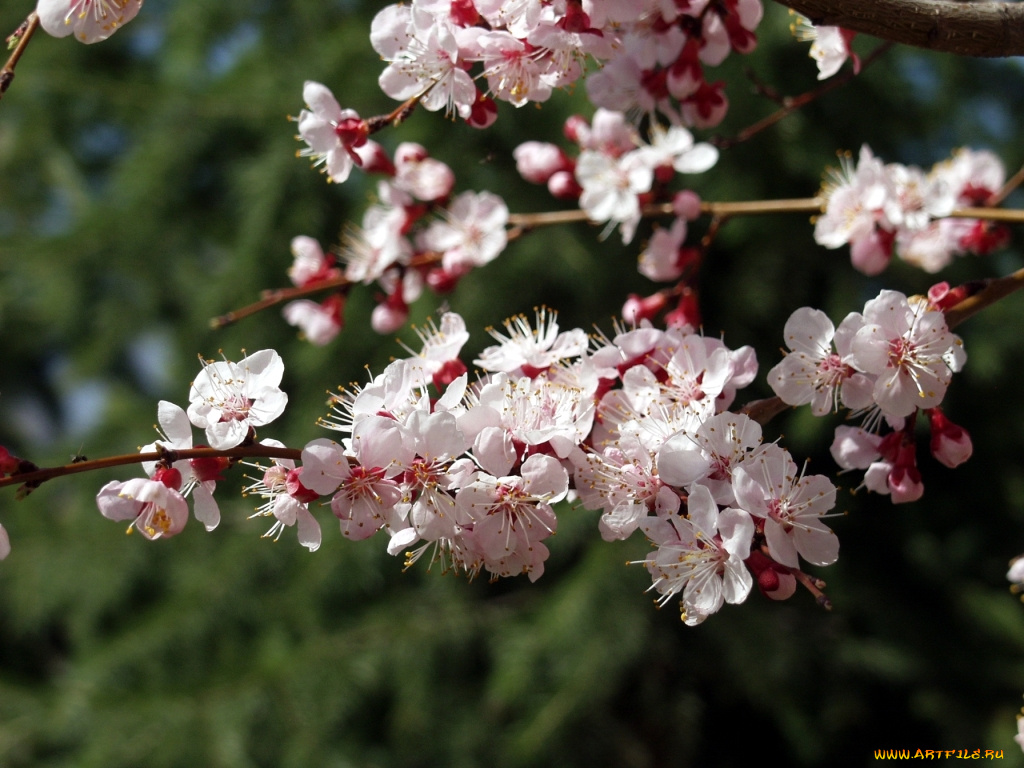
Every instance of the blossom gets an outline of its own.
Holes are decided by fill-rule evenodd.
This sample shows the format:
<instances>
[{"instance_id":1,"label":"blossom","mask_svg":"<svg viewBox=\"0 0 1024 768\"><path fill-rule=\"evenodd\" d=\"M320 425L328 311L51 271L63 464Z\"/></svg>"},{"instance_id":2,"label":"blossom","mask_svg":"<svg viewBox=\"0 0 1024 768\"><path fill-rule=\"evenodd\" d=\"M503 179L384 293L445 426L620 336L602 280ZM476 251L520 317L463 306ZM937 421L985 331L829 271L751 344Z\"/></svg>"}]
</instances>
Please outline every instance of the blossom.
<instances>
[{"instance_id":1,"label":"blossom","mask_svg":"<svg viewBox=\"0 0 1024 768\"><path fill-rule=\"evenodd\" d=\"M841 324L838 333L824 312L805 307L795 311L787 321L783 332L791 352L769 372L768 379L770 386L783 401L791 405L811 404L813 415L821 416L835 409L840 399L846 407L856 410L872 405L872 391L873 381L850 365L851 348L854 335L863 321L860 315L853 313ZM839 351L833 351L832 343L834 339Z\"/></svg>"},{"instance_id":2,"label":"blossom","mask_svg":"<svg viewBox=\"0 0 1024 768\"><path fill-rule=\"evenodd\" d=\"M583 190L578 203L591 221L620 224L624 243L631 240L641 216L641 211L639 195L650 191L654 178L653 170L638 150L617 158L601 152L583 151L578 158L575 171L576 178Z\"/></svg>"},{"instance_id":3,"label":"blossom","mask_svg":"<svg viewBox=\"0 0 1024 768\"><path fill-rule=\"evenodd\" d=\"M321 346L325 345L335 338L343 327L344 295L335 293L320 303L305 299L291 302L284 307L282 313L287 324L300 328L300 335L314 345Z\"/></svg>"},{"instance_id":4,"label":"blossom","mask_svg":"<svg viewBox=\"0 0 1024 768\"><path fill-rule=\"evenodd\" d=\"M325 280L338 277L341 273L334 265L334 258L325 254L318 241L308 236L297 236L292 239L290 247L294 258L292 266L288 270L288 274L293 284L299 287L306 287Z\"/></svg>"},{"instance_id":5,"label":"blossom","mask_svg":"<svg viewBox=\"0 0 1024 768\"><path fill-rule=\"evenodd\" d=\"M328 87L313 81L306 81L303 90L303 97L309 109L301 111L297 119L300 137L308 145L306 149L300 150L298 156L312 157L314 166L323 164L329 181L337 183L344 182L348 177L354 164L363 164L355 149L366 143L369 132L367 125L353 109L342 109Z\"/></svg>"},{"instance_id":6,"label":"blossom","mask_svg":"<svg viewBox=\"0 0 1024 768\"><path fill-rule=\"evenodd\" d=\"M926 302L920 300L911 307L906 296L894 291L884 291L864 306L864 326L857 331L852 348L852 360L860 370L876 376L872 397L887 417L907 417L918 408L933 408L942 401L953 372L945 357L956 344L956 339L948 329L942 312L929 308Z\"/></svg>"},{"instance_id":7,"label":"blossom","mask_svg":"<svg viewBox=\"0 0 1024 768\"><path fill-rule=\"evenodd\" d=\"M679 592L683 593L681 607L684 621L689 625L697 624L726 603L735 604L743 602L749 594L753 581L743 562L749 555L755 525L744 510L732 508L720 511L709 489L695 484L688 498L688 517L648 518L641 523L642 529L657 549L642 562L654 578L652 586L662 596L657 602L662 605Z\"/></svg>"},{"instance_id":8,"label":"blossom","mask_svg":"<svg viewBox=\"0 0 1024 768\"><path fill-rule=\"evenodd\" d=\"M141 8L143 0L39 0L36 10L42 28L49 34L56 37L64 37L73 33L76 38L87 44L105 40L119 28L135 17Z\"/></svg>"},{"instance_id":9,"label":"blossom","mask_svg":"<svg viewBox=\"0 0 1024 768\"><path fill-rule=\"evenodd\" d=\"M8 534L2 525L0 525L0 560L5 559L9 554L11 550L11 547Z\"/></svg>"},{"instance_id":10,"label":"blossom","mask_svg":"<svg viewBox=\"0 0 1024 768\"><path fill-rule=\"evenodd\" d=\"M97 505L104 517L115 521L132 520L129 532L134 528L149 540L173 536L182 530L188 518L188 506L178 489L181 483L181 474L175 469L162 469L151 479L137 478L124 482L113 481L103 486L96 497Z\"/></svg>"},{"instance_id":11,"label":"blossom","mask_svg":"<svg viewBox=\"0 0 1024 768\"><path fill-rule=\"evenodd\" d=\"M251 517L272 516L276 519L272 526L263 536L277 541L286 527L296 526L298 542L313 553L320 547L322 536L320 526L309 510L308 505L319 498L320 494L306 486L302 480L306 467L295 467L294 460L274 458L271 467L265 468L259 464L250 464L262 472L262 476L245 489L245 495L258 495L265 500ZM261 446L284 447L279 441L268 439L261 441Z\"/></svg>"},{"instance_id":12,"label":"blossom","mask_svg":"<svg viewBox=\"0 0 1024 768\"><path fill-rule=\"evenodd\" d=\"M477 90L469 73L464 70L455 30L449 21L436 18L425 19L426 13L418 17L417 10L406 6L390 5L381 10L371 22L370 42L383 60L390 62L378 80L381 89L391 98L401 101L418 97L423 107L429 111L445 109L447 114L456 109L461 117L468 118L477 97Z\"/></svg>"},{"instance_id":13,"label":"blossom","mask_svg":"<svg viewBox=\"0 0 1024 768\"><path fill-rule=\"evenodd\" d=\"M819 520L836 503L836 488L825 476L807 476L799 472L787 451L771 443L733 472L733 483L737 505L764 520L764 533L772 558L778 563L793 568L798 568L798 554L812 564L823 566L835 562L838 556L839 541L835 534Z\"/></svg>"},{"instance_id":14,"label":"blossom","mask_svg":"<svg viewBox=\"0 0 1024 768\"><path fill-rule=\"evenodd\" d=\"M227 459L194 459L177 461L173 465L183 479L182 496L192 495L195 517L203 524L207 531L212 531L219 525L221 517L218 504L213 496L220 473L227 465ZM161 439L142 448L142 452L156 451L158 445L172 449L189 449L193 447L192 429L185 411L175 404L161 400L158 404L158 422ZM153 478L161 466L156 462L142 462L143 470Z\"/></svg>"},{"instance_id":15,"label":"blossom","mask_svg":"<svg viewBox=\"0 0 1024 768\"><path fill-rule=\"evenodd\" d=\"M508 207L500 196L488 192L464 192L456 197L442 214L445 219L433 223L420 235L419 244L426 249L442 252L442 265L447 272L458 275L468 272L471 268L485 265L497 257L504 249L507 242L506 225L509 215Z\"/></svg>"},{"instance_id":16,"label":"blossom","mask_svg":"<svg viewBox=\"0 0 1024 768\"><path fill-rule=\"evenodd\" d=\"M536 329L531 328L528 318L523 314L505 321L506 335L492 329L488 331L500 344L486 348L473 363L489 371L510 373L519 370L535 373L548 367L563 359L580 355L586 350L588 343L586 333L580 329L574 329L560 333L557 321L557 312L549 312L545 306L536 311Z\"/></svg>"},{"instance_id":17,"label":"blossom","mask_svg":"<svg viewBox=\"0 0 1024 768\"><path fill-rule=\"evenodd\" d=\"M279 387L284 368L282 359L275 350L260 350L236 363L228 361L203 361L203 369L196 378L190 390L188 416L193 425L206 431L207 440L214 449L225 450L241 444L251 428L268 424L282 414L288 397Z\"/></svg>"},{"instance_id":18,"label":"blossom","mask_svg":"<svg viewBox=\"0 0 1024 768\"><path fill-rule=\"evenodd\" d=\"M810 57L816 61L819 70L818 79L823 80L836 74L848 58L852 58L855 75L860 71L860 60L852 50L851 45L855 32L835 26L815 26L807 18L798 15L795 23L791 25L791 32L802 41L813 41L809 53Z\"/></svg>"}]
</instances>

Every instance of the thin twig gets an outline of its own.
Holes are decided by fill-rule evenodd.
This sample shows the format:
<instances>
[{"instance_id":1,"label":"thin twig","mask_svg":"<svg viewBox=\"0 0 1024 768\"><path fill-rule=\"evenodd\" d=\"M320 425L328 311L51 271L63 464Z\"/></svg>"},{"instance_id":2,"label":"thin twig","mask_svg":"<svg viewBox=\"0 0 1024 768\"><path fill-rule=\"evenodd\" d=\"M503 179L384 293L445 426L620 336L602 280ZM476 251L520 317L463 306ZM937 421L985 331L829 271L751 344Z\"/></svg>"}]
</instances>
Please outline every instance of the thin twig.
<instances>
[{"instance_id":1,"label":"thin twig","mask_svg":"<svg viewBox=\"0 0 1024 768\"><path fill-rule=\"evenodd\" d=\"M701 202L700 213L712 216L720 222L734 216L764 215L786 213L818 214L823 212L825 201L821 198L791 199L727 202ZM329 290L345 289L353 284L345 276L322 281L309 286L266 290L258 301L214 318L209 322L212 328L219 329L284 302L317 294ZM511 228L508 233L508 239L513 240L539 227L572 223L589 222L586 212L580 209L571 210L509 215L508 222ZM967 208L956 210L948 215L953 218L968 218L1013 223L1024 223L1024 210L989 208ZM644 218L675 215L671 202L646 205L641 211ZM416 256L407 267L416 268L433 265L441 261L441 253L427 252Z\"/></svg>"},{"instance_id":2,"label":"thin twig","mask_svg":"<svg viewBox=\"0 0 1024 768\"><path fill-rule=\"evenodd\" d=\"M39 19L36 12L32 12L26 19L24 23L25 28L21 35L16 46L4 66L0 71L0 99L13 82L16 66L39 24Z\"/></svg>"},{"instance_id":3,"label":"thin twig","mask_svg":"<svg viewBox=\"0 0 1024 768\"><path fill-rule=\"evenodd\" d=\"M1010 179L1006 181L1000 190L986 201L988 205L996 206L1002 203L1024 180L1024 166L1022 166Z\"/></svg>"},{"instance_id":4,"label":"thin twig","mask_svg":"<svg viewBox=\"0 0 1024 768\"><path fill-rule=\"evenodd\" d=\"M143 453L121 455L77 462L62 466L38 469L34 471L14 474L0 479L0 487L18 484L36 485L51 478L112 467L165 459L171 462L185 459L218 458L275 458L301 460L301 450L260 444L254 444L222 450L207 447L186 449L167 449Z\"/></svg>"},{"instance_id":5,"label":"thin twig","mask_svg":"<svg viewBox=\"0 0 1024 768\"><path fill-rule=\"evenodd\" d=\"M781 99L782 107L775 112L748 127L731 139L723 138L714 138L711 143L721 149L725 149L748 140L755 135L777 123L785 117L828 92L844 85L854 78L857 74L853 69L842 75L831 79L816 88L797 96ZM863 59L860 70L866 69L892 47L893 43L885 42L875 48L868 56Z\"/></svg>"}]
</instances>

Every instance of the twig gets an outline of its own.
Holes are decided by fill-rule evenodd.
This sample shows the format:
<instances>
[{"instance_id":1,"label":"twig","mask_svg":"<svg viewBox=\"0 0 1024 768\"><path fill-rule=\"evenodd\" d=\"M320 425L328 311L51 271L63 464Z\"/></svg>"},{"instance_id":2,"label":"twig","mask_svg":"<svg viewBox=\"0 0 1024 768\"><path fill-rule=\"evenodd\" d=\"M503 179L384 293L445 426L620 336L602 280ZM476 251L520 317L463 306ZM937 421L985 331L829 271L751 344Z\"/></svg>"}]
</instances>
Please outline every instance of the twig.
<instances>
[{"instance_id":1,"label":"twig","mask_svg":"<svg viewBox=\"0 0 1024 768\"><path fill-rule=\"evenodd\" d=\"M1002 203L1024 180L1024 166L1022 166L1003 186L998 192L986 201L988 205L996 206Z\"/></svg>"},{"instance_id":2,"label":"twig","mask_svg":"<svg viewBox=\"0 0 1024 768\"><path fill-rule=\"evenodd\" d=\"M17 44L4 66L0 71L0 99L4 95L13 81L15 73L15 68L22 55L39 24L39 19L36 12L32 12L23 23L24 29Z\"/></svg>"},{"instance_id":3,"label":"twig","mask_svg":"<svg viewBox=\"0 0 1024 768\"><path fill-rule=\"evenodd\" d=\"M851 70L842 75L831 79L816 88L794 97L786 97L781 100L782 107L775 112L758 121L742 131L731 139L718 137L710 142L721 149L725 149L748 140L755 135L777 123L785 117L826 93L844 85L856 76L855 71ZM876 47L863 61L861 65L861 70L865 69L877 60L894 45L890 41Z\"/></svg>"},{"instance_id":4,"label":"twig","mask_svg":"<svg viewBox=\"0 0 1024 768\"><path fill-rule=\"evenodd\" d=\"M947 326L952 329L988 306L1024 287L1024 268L1007 276L990 279L982 290L959 303L945 312Z\"/></svg>"},{"instance_id":5,"label":"twig","mask_svg":"<svg viewBox=\"0 0 1024 768\"><path fill-rule=\"evenodd\" d=\"M301 459L301 450L257 444L222 450L207 447L175 450L167 449L143 453L129 454L76 462L67 465L14 474L0 479L0 487L21 484L37 485L51 478L83 472L150 461L157 461L164 459L172 462L185 459L218 458L276 458L297 460Z\"/></svg>"}]
</instances>

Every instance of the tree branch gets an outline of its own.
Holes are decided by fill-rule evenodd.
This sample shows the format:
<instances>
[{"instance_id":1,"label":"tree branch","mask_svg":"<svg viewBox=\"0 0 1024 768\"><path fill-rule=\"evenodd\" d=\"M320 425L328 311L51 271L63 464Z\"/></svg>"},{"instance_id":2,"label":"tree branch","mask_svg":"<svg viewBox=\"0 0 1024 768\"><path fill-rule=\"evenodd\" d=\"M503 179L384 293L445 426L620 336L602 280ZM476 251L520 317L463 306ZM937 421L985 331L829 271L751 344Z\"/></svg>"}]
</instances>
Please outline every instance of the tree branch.
<instances>
[{"instance_id":1,"label":"tree branch","mask_svg":"<svg viewBox=\"0 0 1024 768\"><path fill-rule=\"evenodd\" d=\"M1024 55L1024 4L1013 2L954 2L950 0L777 0L780 4L799 12L816 25L837 26L883 39L932 50L977 57L1003 57Z\"/></svg>"},{"instance_id":2,"label":"tree branch","mask_svg":"<svg viewBox=\"0 0 1024 768\"><path fill-rule=\"evenodd\" d=\"M34 11L27 18L12 37L17 36L17 42L12 53L3 67L0 71L0 99L8 89L14 78L16 66L39 24L38 16Z\"/></svg>"}]
</instances>

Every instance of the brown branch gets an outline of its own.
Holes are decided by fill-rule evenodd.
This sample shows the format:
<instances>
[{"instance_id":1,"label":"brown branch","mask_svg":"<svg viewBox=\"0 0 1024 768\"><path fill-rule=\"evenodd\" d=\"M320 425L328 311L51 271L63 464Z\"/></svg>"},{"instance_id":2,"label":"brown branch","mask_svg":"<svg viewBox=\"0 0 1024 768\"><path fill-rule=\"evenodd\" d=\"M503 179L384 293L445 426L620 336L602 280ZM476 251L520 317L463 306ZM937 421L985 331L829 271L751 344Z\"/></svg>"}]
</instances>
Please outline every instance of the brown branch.
<instances>
[{"instance_id":1,"label":"brown branch","mask_svg":"<svg viewBox=\"0 0 1024 768\"><path fill-rule=\"evenodd\" d=\"M16 46L4 66L0 71L0 99L14 80L16 66L39 24L39 19L36 12L32 12L18 30L22 30Z\"/></svg>"},{"instance_id":2,"label":"brown branch","mask_svg":"<svg viewBox=\"0 0 1024 768\"><path fill-rule=\"evenodd\" d=\"M297 460L301 459L301 450L260 444L253 444L222 450L206 447L186 449L166 449L143 453L121 455L92 460L81 461L62 466L38 469L30 472L18 473L0 479L0 487L21 484L36 486L46 480L56 477L107 468L164 459L172 462L185 459L214 458L276 458Z\"/></svg>"},{"instance_id":3,"label":"brown branch","mask_svg":"<svg viewBox=\"0 0 1024 768\"><path fill-rule=\"evenodd\" d=\"M899 43L960 55L984 57L1002 57L1024 55L1024 4L1012 2L955 2L951 0L776 0L781 4L803 14L815 25L835 26Z\"/></svg>"},{"instance_id":4,"label":"brown branch","mask_svg":"<svg viewBox=\"0 0 1024 768\"><path fill-rule=\"evenodd\" d=\"M805 198L730 202L701 202L700 213L712 216L721 223L732 216L790 213L817 214L823 212L825 201L820 198ZM307 286L265 290L258 301L211 319L210 324L213 329L220 329L259 312L284 302L317 294L327 290L348 288L353 283L344 277L337 277ZM511 228L508 234L509 240L513 240L538 227L572 223L589 222L586 212L580 209L509 215L508 222ZM954 211L948 216L955 218L967 218L1014 223L1024 223L1024 210L991 208L967 208ZM641 212L645 218L674 215L672 203L646 205ZM441 253L425 252L416 256L408 266L414 268L429 266L440 261Z\"/></svg>"}]
</instances>

